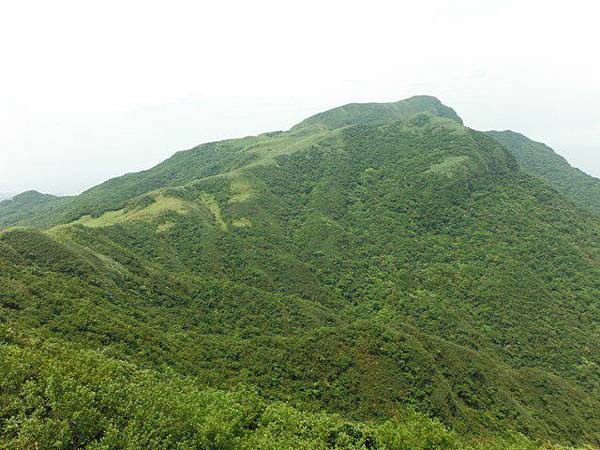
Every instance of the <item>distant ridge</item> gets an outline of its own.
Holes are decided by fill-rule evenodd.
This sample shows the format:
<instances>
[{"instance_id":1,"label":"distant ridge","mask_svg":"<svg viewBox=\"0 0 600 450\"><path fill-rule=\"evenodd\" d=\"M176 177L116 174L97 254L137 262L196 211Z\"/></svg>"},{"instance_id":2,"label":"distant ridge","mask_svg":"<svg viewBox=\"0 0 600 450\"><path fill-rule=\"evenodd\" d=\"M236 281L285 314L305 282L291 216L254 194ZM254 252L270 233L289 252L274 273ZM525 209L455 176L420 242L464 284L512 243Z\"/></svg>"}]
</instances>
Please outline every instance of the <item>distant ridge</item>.
<instances>
[{"instance_id":1,"label":"distant ridge","mask_svg":"<svg viewBox=\"0 0 600 450\"><path fill-rule=\"evenodd\" d=\"M34 190L30 190L19 194L5 194L8 196L4 198L2 203L6 205L18 204L20 206L32 206L47 202L47 201L55 199L60 197L49 194L43 194L39 192ZM0 194L0 198L3 194Z\"/></svg>"},{"instance_id":2,"label":"distant ridge","mask_svg":"<svg viewBox=\"0 0 600 450\"><path fill-rule=\"evenodd\" d=\"M503 131L488 131L487 134L509 149L515 156L524 171L528 173L542 178L551 184L556 190L575 203L592 211L600 214L600 179L593 177L570 165L568 161L548 146L542 143L534 141L519 133L509 130Z\"/></svg>"},{"instance_id":3,"label":"distant ridge","mask_svg":"<svg viewBox=\"0 0 600 450\"><path fill-rule=\"evenodd\" d=\"M0 201L0 216L2 216L5 222L3 225L11 225L26 221L40 214L38 210L51 203L62 198L49 194L44 194L34 190L30 190Z\"/></svg>"}]
</instances>

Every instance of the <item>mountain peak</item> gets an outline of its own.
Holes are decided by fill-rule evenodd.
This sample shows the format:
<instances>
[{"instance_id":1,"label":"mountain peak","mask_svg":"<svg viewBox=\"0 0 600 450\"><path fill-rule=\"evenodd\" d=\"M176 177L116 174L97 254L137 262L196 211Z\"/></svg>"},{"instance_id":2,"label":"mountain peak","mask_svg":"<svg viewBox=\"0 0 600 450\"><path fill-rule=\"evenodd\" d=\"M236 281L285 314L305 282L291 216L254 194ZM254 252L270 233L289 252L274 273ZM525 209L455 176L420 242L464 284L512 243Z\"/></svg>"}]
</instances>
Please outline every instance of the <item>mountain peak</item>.
<instances>
[{"instance_id":1,"label":"mountain peak","mask_svg":"<svg viewBox=\"0 0 600 450\"><path fill-rule=\"evenodd\" d=\"M49 194L43 194L38 191L34 190L29 190L16 195L12 197L12 201L18 202L22 202L41 201L50 199L57 198L56 196Z\"/></svg>"},{"instance_id":2,"label":"mountain peak","mask_svg":"<svg viewBox=\"0 0 600 450\"><path fill-rule=\"evenodd\" d=\"M35 197L45 195L36 190L29 190L18 194L14 197L16 198Z\"/></svg>"},{"instance_id":3,"label":"mountain peak","mask_svg":"<svg viewBox=\"0 0 600 450\"><path fill-rule=\"evenodd\" d=\"M420 113L430 113L442 117L452 119L463 125L462 120L453 109L445 105L437 97L425 95L418 95L400 101L387 103L352 103L331 109L314 115L296 125L291 129L297 129L317 125L330 129L338 128L346 126L376 122L383 122L405 118Z\"/></svg>"}]
</instances>

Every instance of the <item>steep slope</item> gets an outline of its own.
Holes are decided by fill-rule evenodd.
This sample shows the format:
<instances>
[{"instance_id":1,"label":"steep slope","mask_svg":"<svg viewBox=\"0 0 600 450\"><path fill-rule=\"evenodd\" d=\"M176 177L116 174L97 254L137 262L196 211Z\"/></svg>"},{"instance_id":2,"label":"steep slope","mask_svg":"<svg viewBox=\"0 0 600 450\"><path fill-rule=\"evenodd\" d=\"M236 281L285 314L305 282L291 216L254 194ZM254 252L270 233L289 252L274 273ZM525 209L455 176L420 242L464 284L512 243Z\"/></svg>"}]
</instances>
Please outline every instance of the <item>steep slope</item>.
<instances>
[{"instance_id":1,"label":"steep slope","mask_svg":"<svg viewBox=\"0 0 600 450\"><path fill-rule=\"evenodd\" d=\"M312 122L284 132L206 145L179 154L152 170L119 178L66 201L62 210L36 209L34 223L43 218L50 230L9 229L0 234L0 305L3 321L15 331L45 340L55 339L154 369L166 366L211 386L229 388L243 382L258 386L269 399L283 400L305 410L334 412L356 420L383 420L411 407L436 417L462 434L487 436L511 429L554 442L600 444L600 303L600 223L596 217L576 207L541 180L521 171L514 155L488 135L463 127L459 121L426 111L399 119L394 112L387 121L368 104L363 115L353 106L353 124Z\"/></svg>"},{"instance_id":2,"label":"steep slope","mask_svg":"<svg viewBox=\"0 0 600 450\"><path fill-rule=\"evenodd\" d=\"M561 156L552 149L544 144L529 139L521 134L508 130L504 131L490 131L486 133L492 137L512 151L522 167L526 172L539 177L549 182L556 190L575 203L597 213L600 213L600 180L585 173L578 169L573 167Z\"/></svg>"}]
</instances>

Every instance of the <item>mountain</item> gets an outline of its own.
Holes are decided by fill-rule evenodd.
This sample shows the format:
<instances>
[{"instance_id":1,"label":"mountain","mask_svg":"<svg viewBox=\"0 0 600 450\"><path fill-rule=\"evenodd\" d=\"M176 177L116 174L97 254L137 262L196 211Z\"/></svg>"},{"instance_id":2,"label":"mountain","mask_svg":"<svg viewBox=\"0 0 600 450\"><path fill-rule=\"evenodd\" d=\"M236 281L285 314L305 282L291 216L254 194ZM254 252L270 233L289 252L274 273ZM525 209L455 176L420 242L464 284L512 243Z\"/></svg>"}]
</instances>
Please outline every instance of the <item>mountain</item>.
<instances>
[{"instance_id":1,"label":"mountain","mask_svg":"<svg viewBox=\"0 0 600 450\"><path fill-rule=\"evenodd\" d=\"M328 136L335 134L329 128L338 128L343 125L367 122L379 122L407 117L419 112L429 112L438 116L449 118L462 124L461 120L452 109L445 106L436 98L427 96L416 96L403 101L385 104L351 104L316 115L295 126L288 132L265 133L259 136L208 143L178 153L150 170L130 174L110 180L75 197L46 198L43 204L31 209L28 204L16 201L11 205L0 209L0 226L19 225L46 227L75 220L86 214L97 216L107 211L123 208L132 198L160 188L181 186L204 178L236 172L255 165L269 164L282 155L305 149ZM20 211L22 215L14 215L13 209ZM25 193L28 197L33 193Z\"/></svg>"},{"instance_id":2,"label":"mountain","mask_svg":"<svg viewBox=\"0 0 600 450\"><path fill-rule=\"evenodd\" d=\"M16 195L11 198L0 201L0 208L2 219L0 219L0 227L4 224L15 224L29 219L34 215L38 209L43 209L48 205L59 199L59 197L47 194L43 194L32 190Z\"/></svg>"},{"instance_id":3,"label":"mountain","mask_svg":"<svg viewBox=\"0 0 600 450\"><path fill-rule=\"evenodd\" d=\"M16 194L6 193L0 193L0 202L4 201L5 200L10 200Z\"/></svg>"},{"instance_id":4,"label":"mountain","mask_svg":"<svg viewBox=\"0 0 600 450\"><path fill-rule=\"evenodd\" d=\"M397 120L421 113L430 113L437 116L451 119L463 125L462 120L453 109L442 104L437 98L429 96L415 96L404 100L392 103L352 103L323 112L310 117L293 127L292 130L314 126L324 127L328 129L333 129L351 125L382 123Z\"/></svg>"},{"instance_id":5,"label":"mountain","mask_svg":"<svg viewBox=\"0 0 600 450\"><path fill-rule=\"evenodd\" d=\"M206 144L179 153L150 170L112 179L77 196L27 202L22 198L0 205L0 324L2 372L7 381L1 384L0 419L12 424L1 437L14 446L29 447L43 436L58 434L77 444L140 442L153 448L179 436L193 448L221 442L221 448L532 448L547 441L568 445L600 445L600 238L600 219L522 167L514 153L491 136L465 127L455 112L432 97L418 97L391 104L349 105L316 115L286 131ZM153 426L157 427L155 444L148 444ZM72 415L90 418L84 422L71 421ZM257 395L235 394L248 387ZM105 389L105 379L116 379Z\"/></svg>"},{"instance_id":6,"label":"mountain","mask_svg":"<svg viewBox=\"0 0 600 450\"><path fill-rule=\"evenodd\" d=\"M569 164L566 159L559 155L552 149L544 144L529 139L521 134L509 130L505 131L489 131L488 134L510 150L516 157L524 171L548 181L556 190L575 203L600 214L600 180L585 173Z\"/></svg>"}]
</instances>

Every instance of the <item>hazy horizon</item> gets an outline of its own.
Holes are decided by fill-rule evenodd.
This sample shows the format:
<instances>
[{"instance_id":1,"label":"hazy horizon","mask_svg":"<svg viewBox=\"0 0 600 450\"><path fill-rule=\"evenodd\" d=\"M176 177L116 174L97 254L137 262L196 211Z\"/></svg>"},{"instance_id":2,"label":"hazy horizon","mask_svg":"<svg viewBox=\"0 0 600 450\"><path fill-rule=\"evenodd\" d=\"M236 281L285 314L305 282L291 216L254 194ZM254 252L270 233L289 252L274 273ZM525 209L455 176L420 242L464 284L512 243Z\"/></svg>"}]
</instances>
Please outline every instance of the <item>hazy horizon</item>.
<instances>
[{"instance_id":1,"label":"hazy horizon","mask_svg":"<svg viewBox=\"0 0 600 450\"><path fill-rule=\"evenodd\" d=\"M458 112L468 126L480 130L511 129L550 146L572 164L589 174L600 178L600 51L600 30L594 25L600 9L593 1L568 3L463 0L449 4L432 1L409 4L401 2L303 2L301 7L290 8L269 0L247 4L229 1L208 5L178 0L163 6L139 2L107 2L91 5L73 1L12 3L4 8L0 30L5 70L0 73L0 193L17 193L32 189L51 194L75 194L115 176L152 167L176 152L206 142L288 128L315 113L351 102L389 102L421 94L433 95ZM32 3L37 13L31 16Z\"/></svg>"}]
</instances>

